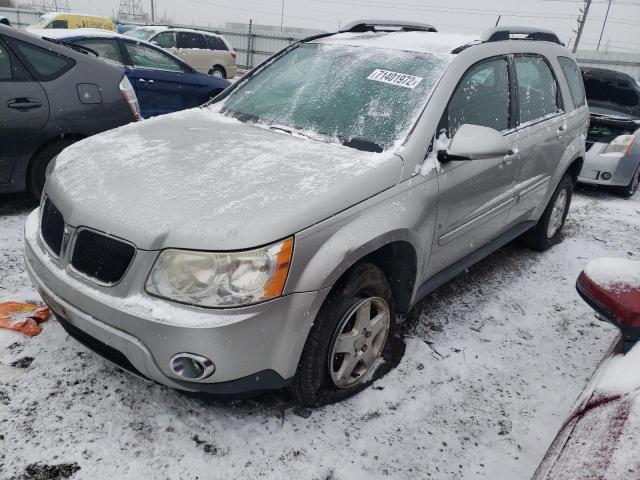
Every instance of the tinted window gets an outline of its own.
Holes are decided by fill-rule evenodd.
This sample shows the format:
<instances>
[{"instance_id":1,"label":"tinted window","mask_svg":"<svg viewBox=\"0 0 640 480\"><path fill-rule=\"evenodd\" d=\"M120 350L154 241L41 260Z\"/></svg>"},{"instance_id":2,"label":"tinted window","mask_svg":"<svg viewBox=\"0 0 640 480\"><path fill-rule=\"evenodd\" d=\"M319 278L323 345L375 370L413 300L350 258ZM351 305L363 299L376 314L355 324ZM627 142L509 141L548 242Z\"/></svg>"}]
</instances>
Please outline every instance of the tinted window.
<instances>
[{"instance_id":1,"label":"tinted window","mask_svg":"<svg viewBox=\"0 0 640 480\"><path fill-rule=\"evenodd\" d=\"M150 42L154 43L163 48L176 48L176 39L175 32L163 32L154 37Z\"/></svg>"},{"instance_id":2,"label":"tinted window","mask_svg":"<svg viewBox=\"0 0 640 480\"><path fill-rule=\"evenodd\" d=\"M199 33L193 32L177 32L177 38L178 48L208 49L207 44L203 35Z\"/></svg>"},{"instance_id":3,"label":"tinted window","mask_svg":"<svg viewBox=\"0 0 640 480\"><path fill-rule=\"evenodd\" d=\"M585 105L585 93L583 81L578 67L572 59L565 57L559 57L558 59L568 84L570 92L575 108Z\"/></svg>"},{"instance_id":4,"label":"tinted window","mask_svg":"<svg viewBox=\"0 0 640 480\"><path fill-rule=\"evenodd\" d=\"M139 67L175 71L182 71L181 65L174 59L168 55L162 52L144 45L125 42L125 45L134 66Z\"/></svg>"},{"instance_id":5,"label":"tinted window","mask_svg":"<svg viewBox=\"0 0 640 480\"><path fill-rule=\"evenodd\" d=\"M73 42L79 45L85 46L95 51L101 57L121 64L123 63L121 53L116 40L106 39L82 39Z\"/></svg>"},{"instance_id":6,"label":"tinted window","mask_svg":"<svg viewBox=\"0 0 640 480\"><path fill-rule=\"evenodd\" d=\"M15 40L11 40L11 46L15 45L15 51L39 82L40 81L47 81L55 79L70 69L75 63L73 60L60 54L30 44Z\"/></svg>"},{"instance_id":7,"label":"tinted window","mask_svg":"<svg viewBox=\"0 0 640 480\"><path fill-rule=\"evenodd\" d=\"M4 45L0 41L0 81L12 79L12 69L11 60L7 51Z\"/></svg>"},{"instance_id":8,"label":"tinted window","mask_svg":"<svg viewBox=\"0 0 640 480\"><path fill-rule=\"evenodd\" d=\"M438 128L438 132L444 130L449 138L453 137L461 125L470 124L488 127L501 131L509 129L510 111L510 99L508 63L506 59L500 58L475 65L465 73L452 96Z\"/></svg>"},{"instance_id":9,"label":"tinted window","mask_svg":"<svg viewBox=\"0 0 640 480\"><path fill-rule=\"evenodd\" d=\"M548 115L552 115L561 111L561 103L559 99L559 91L557 83L549 66L543 58L536 56L523 56L515 59L519 105L519 123L521 124L539 119Z\"/></svg>"},{"instance_id":10,"label":"tinted window","mask_svg":"<svg viewBox=\"0 0 640 480\"><path fill-rule=\"evenodd\" d=\"M222 39L218 37L214 36L206 36L208 44L209 49L214 50L223 50L228 51L228 48Z\"/></svg>"},{"instance_id":11,"label":"tinted window","mask_svg":"<svg viewBox=\"0 0 640 480\"><path fill-rule=\"evenodd\" d=\"M68 29L68 24L67 20L55 20L48 24L46 28L49 29Z\"/></svg>"}]
</instances>

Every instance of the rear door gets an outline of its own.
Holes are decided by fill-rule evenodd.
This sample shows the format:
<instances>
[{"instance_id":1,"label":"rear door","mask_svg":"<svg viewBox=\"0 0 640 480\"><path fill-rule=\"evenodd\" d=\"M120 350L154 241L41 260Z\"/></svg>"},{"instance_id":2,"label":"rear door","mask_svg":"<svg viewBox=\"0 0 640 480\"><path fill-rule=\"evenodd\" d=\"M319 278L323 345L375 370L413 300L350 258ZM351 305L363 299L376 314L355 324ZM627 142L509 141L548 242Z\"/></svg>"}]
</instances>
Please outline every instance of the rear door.
<instances>
[{"instance_id":1,"label":"rear door","mask_svg":"<svg viewBox=\"0 0 640 480\"><path fill-rule=\"evenodd\" d=\"M24 149L46 124L49 116L49 106L46 94L41 85L30 76L25 68L8 48L7 43L0 36L0 183L6 183L10 181L15 163Z\"/></svg>"},{"instance_id":2,"label":"rear door","mask_svg":"<svg viewBox=\"0 0 640 480\"><path fill-rule=\"evenodd\" d=\"M516 183L514 189L517 200L509 216L509 223L514 224L530 219L533 213L543 202L549 189L554 186L551 182L565 151L575 136L575 130L569 128L564 112L564 107L558 82L548 61L542 55L526 54L514 56L515 78L518 102L517 115L517 129L519 156L517 160L518 168Z\"/></svg>"},{"instance_id":3,"label":"rear door","mask_svg":"<svg viewBox=\"0 0 640 480\"><path fill-rule=\"evenodd\" d=\"M214 53L209 49L204 35L198 32L178 31L176 34L178 51L177 52L178 56L184 61L200 72L207 74L211 69L214 64Z\"/></svg>"},{"instance_id":4,"label":"rear door","mask_svg":"<svg viewBox=\"0 0 640 480\"><path fill-rule=\"evenodd\" d=\"M502 233L505 228L508 212L513 202L512 189L515 177L515 164L512 156L468 161L452 161L443 164L438 176L439 194L436 235L429 261L428 276L434 274L476 250ZM462 124L478 125L492 128L502 133L514 150L516 141L512 126L512 106L513 98L510 81L508 56L501 56L485 60L469 68L458 84L439 123L437 135L452 138Z\"/></svg>"}]
</instances>

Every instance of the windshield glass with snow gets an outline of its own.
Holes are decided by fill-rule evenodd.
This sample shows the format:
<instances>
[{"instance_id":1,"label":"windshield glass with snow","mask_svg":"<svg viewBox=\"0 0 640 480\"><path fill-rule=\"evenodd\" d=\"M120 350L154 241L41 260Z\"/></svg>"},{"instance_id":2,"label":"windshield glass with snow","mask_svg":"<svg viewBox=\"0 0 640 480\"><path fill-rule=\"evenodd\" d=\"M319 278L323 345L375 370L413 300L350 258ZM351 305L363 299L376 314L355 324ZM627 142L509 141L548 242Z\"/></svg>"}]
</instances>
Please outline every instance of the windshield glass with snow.
<instances>
[{"instance_id":1,"label":"windshield glass with snow","mask_svg":"<svg viewBox=\"0 0 640 480\"><path fill-rule=\"evenodd\" d=\"M125 35L134 38L141 40L146 40L152 36L157 30L141 28L137 28L132 30L125 32Z\"/></svg>"},{"instance_id":2,"label":"windshield glass with snow","mask_svg":"<svg viewBox=\"0 0 640 480\"><path fill-rule=\"evenodd\" d=\"M309 43L301 46L280 57L229 96L221 111L244 122L255 122L284 130L335 141L361 150L380 151L385 150L404 138L422 109L428 96L448 61L448 56L372 48L341 46Z\"/></svg>"}]
</instances>

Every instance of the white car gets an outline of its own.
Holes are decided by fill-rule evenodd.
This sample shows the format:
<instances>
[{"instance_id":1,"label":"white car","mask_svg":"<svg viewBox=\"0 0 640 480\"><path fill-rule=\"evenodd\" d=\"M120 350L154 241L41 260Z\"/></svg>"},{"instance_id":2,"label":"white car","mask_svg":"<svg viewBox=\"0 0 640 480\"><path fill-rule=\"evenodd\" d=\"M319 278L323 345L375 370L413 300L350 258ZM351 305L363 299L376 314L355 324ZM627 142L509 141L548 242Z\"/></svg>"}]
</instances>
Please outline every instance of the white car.
<instances>
[{"instance_id":1,"label":"white car","mask_svg":"<svg viewBox=\"0 0 640 480\"><path fill-rule=\"evenodd\" d=\"M200 72L220 78L232 79L237 75L236 52L224 37L210 32L184 28L177 28L165 26L146 26L127 31L125 35L142 40L148 41L155 44L177 56Z\"/></svg>"}]
</instances>

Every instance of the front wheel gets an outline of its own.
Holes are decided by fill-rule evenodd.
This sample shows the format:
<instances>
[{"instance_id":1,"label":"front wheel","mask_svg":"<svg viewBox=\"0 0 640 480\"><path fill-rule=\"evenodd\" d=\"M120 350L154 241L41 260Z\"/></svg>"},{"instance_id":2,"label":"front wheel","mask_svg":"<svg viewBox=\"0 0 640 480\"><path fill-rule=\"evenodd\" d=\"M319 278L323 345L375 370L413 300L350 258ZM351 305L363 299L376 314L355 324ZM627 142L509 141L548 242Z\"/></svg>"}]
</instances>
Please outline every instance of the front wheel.
<instances>
[{"instance_id":1,"label":"front wheel","mask_svg":"<svg viewBox=\"0 0 640 480\"><path fill-rule=\"evenodd\" d=\"M571 175L565 174L562 178L537 224L530 230L523 235L522 239L525 245L530 248L537 251L544 251L561 241L561 234L569 209L574 188L574 183Z\"/></svg>"},{"instance_id":2,"label":"front wheel","mask_svg":"<svg viewBox=\"0 0 640 480\"><path fill-rule=\"evenodd\" d=\"M370 263L361 263L352 268L330 293L317 316L308 337L290 390L298 403L309 406L319 406L345 399L366 388L371 382L373 375L382 362L389 361L391 356L390 339L394 334L394 302L388 281L381 269Z\"/></svg>"},{"instance_id":3,"label":"front wheel","mask_svg":"<svg viewBox=\"0 0 640 480\"><path fill-rule=\"evenodd\" d=\"M47 145L36 154L33 159L29 168L28 184L30 191L35 199L40 200L44 186L50 170L49 166L52 160L63 150L74 142L74 140L68 139L60 139Z\"/></svg>"}]
</instances>

